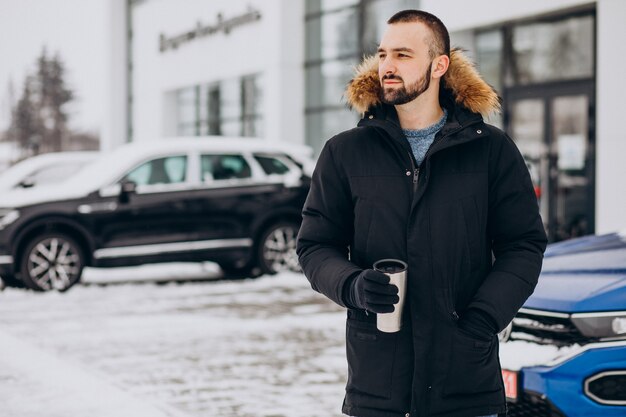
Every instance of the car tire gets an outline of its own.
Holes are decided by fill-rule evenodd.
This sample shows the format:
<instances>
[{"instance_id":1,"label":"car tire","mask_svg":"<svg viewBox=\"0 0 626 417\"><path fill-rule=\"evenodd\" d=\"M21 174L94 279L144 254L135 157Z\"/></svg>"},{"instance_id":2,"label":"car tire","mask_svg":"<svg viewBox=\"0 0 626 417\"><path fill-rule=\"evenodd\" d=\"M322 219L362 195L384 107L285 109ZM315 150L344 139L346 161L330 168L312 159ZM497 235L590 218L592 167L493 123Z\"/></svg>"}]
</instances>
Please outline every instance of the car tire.
<instances>
[{"instance_id":1,"label":"car tire","mask_svg":"<svg viewBox=\"0 0 626 417\"><path fill-rule=\"evenodd\" d=\"M284 271L301 272L296 252L296 240L299 229L299 225L294 222L288 222L285 221L276 223L265 229L256 245L257 249L257 261L260 268L263 273L272 275Z\"/></svg>"},{"instance_id":2,"label":"car tire","mask_svg":"<svg viewBox=\"0 0 626 417\"><path fill-rule=\"evenodd\" d=\"M69 289L80 280L84 266L84 258L83 251L74 238L64 233L58 232L53 232L40 235L31 240L26 246L20 262L20 276L26 287L38 291L45 291L56 290L62 292Z\"/></svg>"}]
</instances>

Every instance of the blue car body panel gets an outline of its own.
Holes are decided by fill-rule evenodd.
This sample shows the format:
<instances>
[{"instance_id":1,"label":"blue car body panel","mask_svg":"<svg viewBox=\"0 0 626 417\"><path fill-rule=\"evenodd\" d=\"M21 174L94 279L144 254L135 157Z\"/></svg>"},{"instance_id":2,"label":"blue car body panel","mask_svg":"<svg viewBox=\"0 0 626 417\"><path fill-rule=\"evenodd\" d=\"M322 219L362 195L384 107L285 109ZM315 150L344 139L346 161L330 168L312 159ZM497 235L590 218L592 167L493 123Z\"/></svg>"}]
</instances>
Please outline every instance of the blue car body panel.
<instances>
[{"instance_id":1,"label":"blue car body panel","mask_svg":"<svg viewBox=\"0 0 626 417\"><path fill-rule=\"evenodd\" d=\"M613 233L601 236L590 236L549 245L545 253L544 264L538 284L533 294L522 307L527 311L535 311L546 316L563 317L578 313L609 312L626 312L626 234ZM611 341L593 341L573 349L573 353L548 364L521 368L519 382L523 391L537 395L548 400L561 414L567 417L603 417L626 416L626 405L608 405L597 402L584 392L585 380L602 372L611 371L626 371L626 333L623 339Z\"/></svg>"},{"instance_id":2,"label":"blue car body panel","mask_svg":"<svg viewBox=\"0 0 626 417\"><path fill-rule=\"evenodd\" d=\"M522 385L524 389L546 395L554 405L568 417L593 417L626 416L626 406L613 406L600 404L587 397L583 391L585 379L606 370L621 369L626 369L626 346L609 348L593 349L586 351L559 365L551 367L540 366L525 368L521 371Z\"/></svg>"},{"instance_id":3,"label":"blue car body panel","mask_svg":"<svg viewBox=\"0 0 626 417\"><path fill-rule=\"evenodd\" d=\"M542 274L534 293L525 303L524 307L559 312L570 313L600 311L617 311L626 309L626 273L603 273L599 272L589 273L548 273Z\"/></svg>"}]
</instances>

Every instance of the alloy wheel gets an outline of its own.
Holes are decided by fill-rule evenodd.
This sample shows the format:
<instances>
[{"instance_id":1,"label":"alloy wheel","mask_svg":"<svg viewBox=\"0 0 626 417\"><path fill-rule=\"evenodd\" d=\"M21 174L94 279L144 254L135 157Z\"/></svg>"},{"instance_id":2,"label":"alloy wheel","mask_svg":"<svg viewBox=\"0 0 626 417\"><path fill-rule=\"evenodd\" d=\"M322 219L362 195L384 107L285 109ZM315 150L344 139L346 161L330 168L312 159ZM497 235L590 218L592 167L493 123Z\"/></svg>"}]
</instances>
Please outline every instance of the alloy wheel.
<instances>
[{"instance_id":1,"label":"alloy wheel","mask_svg":"<svg viewBox=\"0 0 626 417\"><path fill-rule=\"evenodd\" d=\"M61 236L53 236L39 239L31 245L26 257L23 273L25 273L24 280L27 285L33 289L46 291L51 290L65 291L79 280L82 269L82 261L78 247L68 238Z\"/></svg>"},{"instance_id":2,"label":"alloy wheel","mask_svg":"<svg viewBox=\"0 0 626 417\"><path fill-rule=\"evenodd\" d=\"M273 273L284 271L300 272L301 270L296 252L296 241L298 230L297 226L293 224L279 224L270 229L266 235L262 243L262 263L266 272Z\"/></svg>"}]
</instances>

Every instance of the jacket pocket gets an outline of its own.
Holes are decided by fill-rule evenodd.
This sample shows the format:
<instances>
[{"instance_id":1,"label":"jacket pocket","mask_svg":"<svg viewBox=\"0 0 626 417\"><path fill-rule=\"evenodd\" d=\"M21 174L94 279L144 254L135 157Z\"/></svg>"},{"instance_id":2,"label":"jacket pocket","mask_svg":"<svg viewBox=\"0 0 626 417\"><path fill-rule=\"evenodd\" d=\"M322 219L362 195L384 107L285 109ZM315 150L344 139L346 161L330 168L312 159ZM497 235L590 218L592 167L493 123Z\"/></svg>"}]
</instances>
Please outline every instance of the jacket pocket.
<instances>
[{"instance_id":1,"label":"jacket pocket","mask_svg":"<svg viewBox=\"0 0 626 417\"><path fill-rule=\"evenodd\" d=\"M456 327L452 336L451 351L448 370L443 391L443 396L466 395L493 392L503 390L498 361L498 342L495 336L490 340L483 340L479 339Z\"/></svg>"},{"instance_id":2,"label":"jacket pocket","mask_svg":"<svg viewBox=\"0 0 626 417\"><path fill-rule=\"evenodd\" d=\"M346 343L348 364L348 379L346 391L369 395L387 399L391 398L392 377L397 344L398 333L386 333L378 331L374 323L358 321L353 319L348 319Z\"/></svg>"}]
</instances>

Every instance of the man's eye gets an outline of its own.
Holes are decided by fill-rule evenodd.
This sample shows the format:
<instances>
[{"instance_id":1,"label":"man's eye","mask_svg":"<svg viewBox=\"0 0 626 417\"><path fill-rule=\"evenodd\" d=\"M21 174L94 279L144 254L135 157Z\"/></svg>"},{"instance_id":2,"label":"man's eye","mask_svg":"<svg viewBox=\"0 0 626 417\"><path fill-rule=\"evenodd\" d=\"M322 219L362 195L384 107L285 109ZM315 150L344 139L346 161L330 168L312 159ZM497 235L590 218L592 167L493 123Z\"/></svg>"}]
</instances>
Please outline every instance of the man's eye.
<instances>
[{"instance_id":1,"label":"man's eye","mask_svg":"<svg viewBox=\"0 0 626 417\"><path fill-rule=\"evenodd\" d=\"M385 55L383 54L379 54L379 59L384 59L385 57Z\"/></svg>"},{"instance_id":2,"label":"man's eye","mask_svg":"<svg viewBox=\"0 0 626 417\"><path fill-rule=\"evenodd\" d=\"M402 58L407 57L409 56L405 54L399 54L398 56Z\"/></svg>"}]
</instances>

